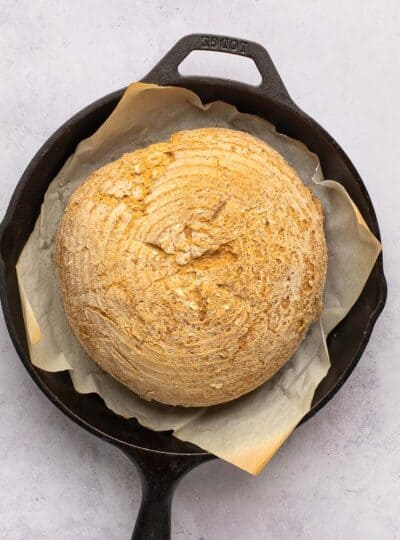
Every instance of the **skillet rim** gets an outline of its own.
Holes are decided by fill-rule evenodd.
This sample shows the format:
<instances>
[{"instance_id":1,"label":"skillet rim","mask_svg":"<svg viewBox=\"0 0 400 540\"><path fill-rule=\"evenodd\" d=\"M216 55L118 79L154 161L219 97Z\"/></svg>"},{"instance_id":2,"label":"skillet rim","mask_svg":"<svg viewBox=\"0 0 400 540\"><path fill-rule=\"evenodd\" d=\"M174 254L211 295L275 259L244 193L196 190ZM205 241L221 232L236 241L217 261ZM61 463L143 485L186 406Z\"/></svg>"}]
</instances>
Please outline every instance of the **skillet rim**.
<instances>
[{"instance_id":1,"label":"skillet rim","mask_svg":"<svg viewBox=\"0 0 400 540\"><path fill-rule=\"evenodd\" d=\"M12 226L14 214L22 193L29 181L32 171L36 168L43 156L49 152L63 134L76 122L83 119L90 113L94 112L101 107L108 105L119 100L126 88L122 88L96 100L76 113L57 129L45 142L37 152L26 168L14 190L0 227L0 296L6 325L14 346L20 359L30 375L39 388L54 405L76 423L86 430L124 450L131 448L158 454L166 454L172 456L204 456L204 459L214 457L209 453L197 448L189 443L181 442L193 450L186 452L174 452L143 447L119 439L94 426L79 416L61 401L58 397L44 382L24 351L14 325L8 300L6 281L6 267L2 244L5 232ZM375 324L384 307L387 296L387 287L383 269L383 258L381 252L372 271L376 273L377 281L379 285L379 300L370 315L359 346L350 363L331 389L317 402L313 404L310 410L297 425L301 425L313 416L329 401L333 398L349 377L357 365L368 342ZM369 212L369 224L375 235L380 239L379 227L372 202L364 184L356 169L345 152L329 133L313 119L291 102L287 104L271 99L277 103L280 107L287 108L290 114L300 117L317 129L319 137L324 137L335 149L349 169L361 192ZM215 86L233 88L239 91L251 92L251 87L242 83L225 79L219 79L208 77L186 77L184 85L180 78L170 86L193 86L201 82L202 85L211 83ZM151 82L145 77L141 82Z\"/></svg>"}]
</instances>

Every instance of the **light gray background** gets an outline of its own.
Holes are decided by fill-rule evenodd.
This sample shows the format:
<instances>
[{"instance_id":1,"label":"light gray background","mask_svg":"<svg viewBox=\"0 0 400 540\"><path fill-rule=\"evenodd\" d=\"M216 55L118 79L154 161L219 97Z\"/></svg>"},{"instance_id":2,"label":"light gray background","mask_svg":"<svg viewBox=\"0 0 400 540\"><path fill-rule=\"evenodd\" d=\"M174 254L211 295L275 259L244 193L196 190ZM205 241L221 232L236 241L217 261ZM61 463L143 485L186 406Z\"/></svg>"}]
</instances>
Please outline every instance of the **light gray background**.
<instances>
[{"instance_id":1,"label":"light gray background","mask_svg":"<svg viewBox=\"0 0 400 540\"><path fill-rule=\"evenodd\" d=\"M399 183L400 9L398 1L238 1L234 0L78 1L65 2L0 0L0 207L2 216L17 181L38 147L72 114L99 97L142 77L180 36L192 32L217 32L258 41L268 49L294 100L325 127L347 151L365 181L380 220L385 252L385 266L389 284L389 300L360 364L345 387L316 417L298 430L256 479L218 460L189 473L176 492L173 513L173 538L194 540L293 539L400 539L400 432L399 409L400 374L399 247ZM15 540L129 539L140 500L140 487L137 472L120 452L80 429L62 414L37 390L17 357L1 319L0 338L0 538ZM246 75L243 64L211 52L205 61L198 60L195 69L242 79Z\"/></svg>"}]
</instances>

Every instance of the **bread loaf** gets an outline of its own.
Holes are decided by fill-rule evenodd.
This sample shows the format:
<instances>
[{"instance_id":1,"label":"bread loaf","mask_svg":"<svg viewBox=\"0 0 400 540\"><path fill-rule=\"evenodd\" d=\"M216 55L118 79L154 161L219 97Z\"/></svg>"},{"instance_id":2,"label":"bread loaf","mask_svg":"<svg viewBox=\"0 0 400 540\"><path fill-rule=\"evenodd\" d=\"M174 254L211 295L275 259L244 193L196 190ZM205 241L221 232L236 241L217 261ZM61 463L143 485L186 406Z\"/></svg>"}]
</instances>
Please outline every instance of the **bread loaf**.
<instances>
[{"instance_id":1,"label":"bread loaf","mask_svg":"<svg viewBox=\"0 0 400 540\"><path fill-rule=\"evenodd\" d=\"M232 400L254 389L273 376L294 353L303 339L310 324L320 317L327 260L322 211L319 203L281 156L265 143L243 132L218 128L204 128L176 133L168 140L130 153L92 173L72 196L58 229L55 256L66 314L73 332L92 359L119 381L144 398L167 404L187 406L207 406Z\"/></svg>"}]
</instances>

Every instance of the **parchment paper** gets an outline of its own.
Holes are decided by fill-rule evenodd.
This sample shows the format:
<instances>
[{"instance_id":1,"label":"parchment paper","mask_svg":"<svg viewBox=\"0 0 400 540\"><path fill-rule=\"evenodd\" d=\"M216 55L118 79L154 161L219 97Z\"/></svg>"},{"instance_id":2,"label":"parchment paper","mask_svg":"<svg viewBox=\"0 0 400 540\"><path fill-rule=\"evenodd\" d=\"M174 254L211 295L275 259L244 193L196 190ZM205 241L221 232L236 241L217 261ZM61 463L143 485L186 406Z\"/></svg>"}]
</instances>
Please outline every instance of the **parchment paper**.
<instances>
[{"instance_id":1,"label":"parchment paper","mask_svg":"<svg viewBox=\"0 0 400 540\"><path fill-rule=\"evenodd\" d=\"M69 370L75 389L81 393L98 392L110 409L125 417L135 417L143 425L154 430L172 430L178 439L189 441L225 460L253 474L258 474L310 408L315 390L330 366L325 337L348 312L359 296L380 251L380 244L371 233L343 187L337 182L323 179L318 158L301 143L278 133L271 124L255 116L240 113L232 106L219 101L203 106L199 98L189 90L136 83L128 88L114 112L92 137L82 141L48 188L38 221L19 258L17 271L32 364L49 371ZM227 404L206 408L187 408L166 406L143 400L102 371L85 353L71 332L64 313L53 264L54 237L58 222L71 194L90 172L134 149L167 139L173 132L205 126L220 126L247 131L267 142L281 153L296 170L304 183L312 189L322 202L325 215L325 229L329 252L327 281L325 293L325 306L321 319L311 327L303 343L293 357L277 375L254 392Z\"/></svg>"}]
</instances>

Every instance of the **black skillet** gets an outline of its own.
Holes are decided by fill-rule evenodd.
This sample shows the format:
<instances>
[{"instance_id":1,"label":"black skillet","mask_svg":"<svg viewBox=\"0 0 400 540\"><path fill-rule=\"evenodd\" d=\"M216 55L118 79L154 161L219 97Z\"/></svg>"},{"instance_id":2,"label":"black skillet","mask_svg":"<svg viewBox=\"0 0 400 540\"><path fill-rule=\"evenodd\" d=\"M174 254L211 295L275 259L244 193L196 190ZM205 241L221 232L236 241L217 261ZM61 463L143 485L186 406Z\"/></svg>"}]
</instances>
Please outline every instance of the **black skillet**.
<instances>
[{"instance_id":1,"label":"black skillet","mask_svg":"<svg viewBox=\"0 0 400 540\"><path fill-rule=\"evenodd\" d=\"M16 349L31 377L53 403L80 426L120 448L136 464L141 477L143 492L142 501L132 539L163 540L170 538L171 501L178 480L192 468L215 457L190 444L178 441L168 432L153 432L142 427L134 420L126 420L110 411L98 395L82 395L75 392L68 373L48 373L37 368L30 363L16 277L15 264L39 214L41 203L50 182L81 140L91 135L106 119L115 107L124 92L123 88L88 106L65 123L41 148L28 166L16 188L0 229L0 292L6 324ZM373 233L379 238L378 223L368 194L356 170L344 152L328 133L302 111L291 99L266 50L256 43L223 36L193 34L182 38L148 74L142 81L168 85L183 86L196 92L204 102L220 100L236 105L240 111L259 115L274 123L279 131L302 141L319 156L325 177L336 179L344 185ZM380 256L359 299L346 318L329 337L328 343L332 366L316 391L311 410L302 422L309 418L331 398L346 380L359 360L386 300L386 284ZM178 71L179 64L193 49L225 52L252 58L262 77L260 86L252 86L233 81L207 77L182 77Z\"/></svg>"}]
</instances>

